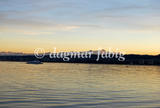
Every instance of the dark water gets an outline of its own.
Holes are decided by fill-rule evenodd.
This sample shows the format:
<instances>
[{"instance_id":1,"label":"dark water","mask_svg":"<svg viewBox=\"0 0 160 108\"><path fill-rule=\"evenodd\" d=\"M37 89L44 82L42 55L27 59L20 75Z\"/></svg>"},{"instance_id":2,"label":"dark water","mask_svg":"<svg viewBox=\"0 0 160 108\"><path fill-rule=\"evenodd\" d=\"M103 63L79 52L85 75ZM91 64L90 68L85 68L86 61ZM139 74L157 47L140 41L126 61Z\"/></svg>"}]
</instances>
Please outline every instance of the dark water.
<instances>
[{"instance_id":1,"label":"dark water","mask_svg":"<svg viewBox=\"0 0 160 108\"><path fill-rule=\"evenodd\" d=\"M156 108L160 107L160 66L138 66L116 65L107 65L85 64L73 64L51 63L45 63L41 65L35 65L16 62L0 62L0 108L31 108L29 107L37 108L50 108L54 107L59 108L86 108L90 107L105 108Z\"/></svg>"}]
</instances>

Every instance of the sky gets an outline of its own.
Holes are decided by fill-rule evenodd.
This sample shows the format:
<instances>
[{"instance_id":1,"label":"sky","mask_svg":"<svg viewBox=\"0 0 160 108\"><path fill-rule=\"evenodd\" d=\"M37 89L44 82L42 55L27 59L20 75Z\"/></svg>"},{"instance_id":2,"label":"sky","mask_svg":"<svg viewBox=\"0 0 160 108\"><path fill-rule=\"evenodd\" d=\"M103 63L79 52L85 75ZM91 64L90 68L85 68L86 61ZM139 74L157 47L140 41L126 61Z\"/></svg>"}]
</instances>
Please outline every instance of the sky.
<instances>
[{"instance_id":1,"label":"sky","mask_svg":"<svg viewBox=\"0 0 160 108\"><path fill-rule=\"evenodd\" d=\"M47 51L51 51L55 47L60 51L76 51L95 50L99 48L106 49L110 48L114 49L118 49L122 51L127 53L140 54L160 54L160 4L160 0L0 0L0 52L4 51L5 52L11 51L12 52L17 52L32 53L37 48L43 48Z\"/></svg>"}]
</instances>

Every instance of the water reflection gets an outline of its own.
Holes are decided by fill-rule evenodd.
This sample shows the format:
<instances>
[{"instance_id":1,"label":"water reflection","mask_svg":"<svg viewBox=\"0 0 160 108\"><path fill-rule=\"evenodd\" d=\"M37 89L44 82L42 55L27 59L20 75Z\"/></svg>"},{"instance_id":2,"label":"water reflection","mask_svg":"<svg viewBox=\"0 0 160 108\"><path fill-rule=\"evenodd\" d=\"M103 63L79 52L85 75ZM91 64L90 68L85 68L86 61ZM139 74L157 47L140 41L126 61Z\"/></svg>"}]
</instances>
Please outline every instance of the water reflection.
<instances>
[{"instance_id":1,"label":"water reflection","mask_svg":"<svg viewBox=\"0 0 160 108\"><path fill-rule=\"evenodd\" d=\"M137 66L115 65L108 65L86 64L74 64L52 63L45 63L42 65L34 65L16 62L0 62L0 107L54 107L52 106L60 107L85 107L83 108L96 106L102 108L110 107L119 108L123 108L152 107L160 107L160 67L156 66Z\"/></svg>"}]
</instances>

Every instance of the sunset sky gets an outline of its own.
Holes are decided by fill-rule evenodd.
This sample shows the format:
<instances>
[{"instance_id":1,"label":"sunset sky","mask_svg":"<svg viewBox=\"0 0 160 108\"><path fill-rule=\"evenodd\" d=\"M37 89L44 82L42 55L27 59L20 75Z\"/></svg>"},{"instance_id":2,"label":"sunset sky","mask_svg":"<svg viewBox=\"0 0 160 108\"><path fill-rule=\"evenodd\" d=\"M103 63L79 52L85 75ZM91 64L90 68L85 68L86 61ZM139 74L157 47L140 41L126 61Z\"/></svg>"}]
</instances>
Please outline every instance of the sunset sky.
<instances>
[{"instance_id":1,"label":"sunset sky","mask_svg":"<svg viewBox=\"0 0 160 108\"><path fill-rule=\"evenodd\" d=\"M31 53L37 48L43 48L47 51L52 50L55 46L58 50L65 51L74 51L95 50L99 48L105 49L110 48L116 49L117 48L127 53L142 54L160 54L160 0L0 0L0 52L4 51L5 52L11 51L14 52L20 52Z\"/></svg>"}]
</instances>

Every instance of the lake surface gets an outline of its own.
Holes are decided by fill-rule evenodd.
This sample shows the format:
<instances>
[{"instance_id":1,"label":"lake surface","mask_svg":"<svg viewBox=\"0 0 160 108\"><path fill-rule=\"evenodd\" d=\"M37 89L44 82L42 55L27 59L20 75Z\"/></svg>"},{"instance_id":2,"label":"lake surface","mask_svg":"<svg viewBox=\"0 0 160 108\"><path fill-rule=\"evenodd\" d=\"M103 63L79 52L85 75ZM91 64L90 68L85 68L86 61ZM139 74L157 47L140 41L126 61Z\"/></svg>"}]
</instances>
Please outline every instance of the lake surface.
<instances>
[{"instance_id":1,"label":"lake surface","mask_svg":"<svg viewBox=\"0 0 160 108\"><path fill-rule=\"evenodd\" d=\"M0 107L3 108L54 108L91 108L95 107L100 108L156 108L160 107L160 66L142 66L112 65L90 64L76 64L54 63L46 63L39 65L27 64L23 62L0 62Z\"/></svg>"}]
</instances>

